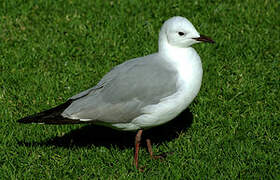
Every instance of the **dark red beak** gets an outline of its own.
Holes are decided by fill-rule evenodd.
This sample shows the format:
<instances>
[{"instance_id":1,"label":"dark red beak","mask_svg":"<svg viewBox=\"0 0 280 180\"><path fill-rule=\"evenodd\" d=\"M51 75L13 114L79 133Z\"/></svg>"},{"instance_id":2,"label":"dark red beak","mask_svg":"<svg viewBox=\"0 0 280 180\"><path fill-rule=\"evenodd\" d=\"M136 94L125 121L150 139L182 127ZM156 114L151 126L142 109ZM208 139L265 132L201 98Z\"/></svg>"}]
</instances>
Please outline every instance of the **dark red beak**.
<instances>
[{"instance_id":1,"label":"dark red beak","mask_svg":"<svg viewBox=\"0 0 280 180\"><path fill-rule=\"evenodd\" d=\"M206 36L202 35L199 36L201 37L196 38L192 38L198 41L210 43L215 43L212 39Z\"/></svg>"}]
</instances>

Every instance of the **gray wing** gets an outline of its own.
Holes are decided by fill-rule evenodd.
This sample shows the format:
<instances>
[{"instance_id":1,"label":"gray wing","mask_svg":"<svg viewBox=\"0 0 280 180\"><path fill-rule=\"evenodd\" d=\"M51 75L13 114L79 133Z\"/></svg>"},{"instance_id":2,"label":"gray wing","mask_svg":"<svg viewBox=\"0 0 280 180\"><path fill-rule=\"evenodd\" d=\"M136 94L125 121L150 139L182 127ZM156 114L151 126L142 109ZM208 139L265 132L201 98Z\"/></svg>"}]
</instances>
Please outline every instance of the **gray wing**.
<instances>
[{"instance_id":1,"label":"gray wing","mask_svg":"<svg viewBox=\"0 0 280 180\"><path fill-rule=\"evenodd\" d=\"M70 98L74 100L69 107L62 113L62 116L73 119L85 119L95 121L99 121L111 123L116 123L129 122L138 116L142 114L141 109L148 105L159 103L162 98L169 96L176 92L177 71L166 61L159 54L154 54L144 57L133 59L115 67L107 74L103 78L96 86Z\"/></svg>"}]
</instances>

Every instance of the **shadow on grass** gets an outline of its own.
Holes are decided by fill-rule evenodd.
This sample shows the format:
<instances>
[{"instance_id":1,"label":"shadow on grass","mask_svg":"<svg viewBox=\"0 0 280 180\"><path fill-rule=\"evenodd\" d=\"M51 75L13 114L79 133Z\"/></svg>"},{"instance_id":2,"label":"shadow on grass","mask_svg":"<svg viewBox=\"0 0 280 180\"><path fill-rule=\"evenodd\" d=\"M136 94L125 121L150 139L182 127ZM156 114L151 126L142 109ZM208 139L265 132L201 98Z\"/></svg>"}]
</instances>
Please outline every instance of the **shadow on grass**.
<instances>
[{"instance_id":1,"label":"shadow on grass","mask_svg":"<svg viewBox=\"0 0 280 180\"><path fill-rule=\"evenodd\" d=\"M91 145L98 146L103 146L107 147L116 146L121 149L125 148L134 147L134 139L137 132L127 132L114 130L110 128L100 126L92 125L88 125L78 129L73 130L66 134L61 137L55 137L46 141L42 142L19 142L19 144L26 146L56 146L68 148L72 147L76 147L91 146ZM181 114L171 121L163 125L146 130L143 131L142 140L145 140L146 138L150 138L153 144L160 144L167 141L177 138L180 133L186 131L191 125L193 121L193 114L187 109L181 113ZM144 144L145 141L141 142Z\"/></svg>"}]
</instances>

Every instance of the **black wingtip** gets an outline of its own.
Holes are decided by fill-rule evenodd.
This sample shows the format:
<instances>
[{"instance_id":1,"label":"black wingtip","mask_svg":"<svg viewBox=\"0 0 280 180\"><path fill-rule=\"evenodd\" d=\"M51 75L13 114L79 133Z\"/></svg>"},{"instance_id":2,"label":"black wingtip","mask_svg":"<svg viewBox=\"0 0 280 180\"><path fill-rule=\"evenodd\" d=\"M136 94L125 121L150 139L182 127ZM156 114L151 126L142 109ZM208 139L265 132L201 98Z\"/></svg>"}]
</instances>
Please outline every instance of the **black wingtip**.
<instances>
[{"instance_id":1,"label":"black wingtip","mask_svg":"<svg viewBox=\"0 0 280 180\"><path fill-rule=\"evenodd\" d=\"M40 120L42 117L41 118L39 114L41 114L39 113L37 114L36 114L22 118L22 119L17 120L18 123L28 124L33 123L42 123L44 122L40 122Z\"/></svg>"},{"instance_id":2,"label":"black wingtip","mask_svg":"<svg viewBox=\"0 0 280 180\"><path fill-rule=\"evenodd\" d=\"M68 119L60 115L72 102L72 100L68 100L68 101L60 105L48 110L29 116L23 118L18 120L17 122L20 123L26 124L33 123L52 124L73 124L80 123L80 121L78 120L74 120Z\"/></svg>"},{"instance_id":3,"label":"black wingtip","mask_svg":"<svg viewBox=\"0 0 280 180\"><path fill-rule=\"evenodd\" d=\"M16 122L25 124L29 123L33 123L32 118L31 120L30 116L26 117L18 120L18 121Z\"/></svg>"}]
</instances>

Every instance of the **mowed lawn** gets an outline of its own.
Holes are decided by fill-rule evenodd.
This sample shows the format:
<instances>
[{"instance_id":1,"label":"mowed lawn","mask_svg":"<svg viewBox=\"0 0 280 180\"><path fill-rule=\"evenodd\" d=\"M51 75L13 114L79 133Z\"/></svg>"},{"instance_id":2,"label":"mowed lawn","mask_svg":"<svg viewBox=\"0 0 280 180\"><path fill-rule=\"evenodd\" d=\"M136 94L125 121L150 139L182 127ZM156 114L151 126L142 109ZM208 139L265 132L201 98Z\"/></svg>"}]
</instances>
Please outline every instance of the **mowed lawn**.
<instances>
[{"instance_id":1,"label":"mowed lawn","mask_svg":"<svg viewBox=\"0 0 280 180\"><path fill-rule=\"evenodd\" d=\"M255 1L251 0L219 1L208 1L204 0L188 1L120 1L61 0L57 1L46 0L26 1L5 0L0 2L0 179L160 179L280 179L280 173L280 54L280 2L276 0ZM147 55L157 51L157 45L159 29L164 21L175 15L187 17L194 25L200 33L211 37L217 43L213 44L198 44L193 46L201 56L204 70L203 83L199 94L186 112L170 124L143 133L154 142L153 150L156 154L169 153L164 160L151 160L143 142L139 162L145 172L140 172L133 166L134 140L135 133L124 133L97 126L75 125L52 126L32 124L28 125L18 124L17 120L31 114L59 105L75 94L93 86L114 66L132 58Z\"/></svg>"}]
</instances>

